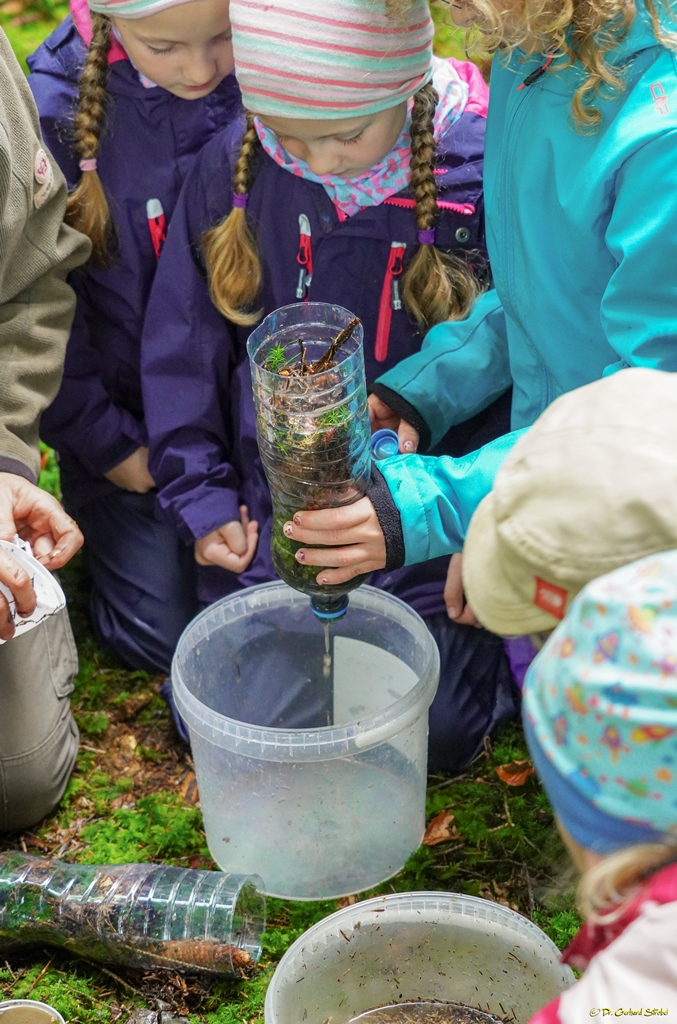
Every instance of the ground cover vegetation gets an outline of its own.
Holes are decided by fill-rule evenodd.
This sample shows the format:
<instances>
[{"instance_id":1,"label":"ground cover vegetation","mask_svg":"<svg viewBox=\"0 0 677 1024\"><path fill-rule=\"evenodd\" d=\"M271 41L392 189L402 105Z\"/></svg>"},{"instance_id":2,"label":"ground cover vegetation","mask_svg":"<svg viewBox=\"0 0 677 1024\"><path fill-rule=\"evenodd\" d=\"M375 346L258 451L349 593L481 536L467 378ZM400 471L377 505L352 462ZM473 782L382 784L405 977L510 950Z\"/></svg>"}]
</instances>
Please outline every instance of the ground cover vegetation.
<instances>
[{"instance_id":1,"label":"ground cover vegetation","mask_svg":"<svg viewBox=\"0 0 677 1024\"><path fill-rule=\"evenodd\" d=\"M204 837L194 769L188 748L177 739L168 711L158 694L161 678L125 670L93 640L86 617L88 582L82 555L62 572L79 650L80 664L72 704L82 735L77 766L58 810L35 829L0 840L0 849L17 849L74 863L164 862L179 866L214 868ZM578 927L566 857L555 830L547 800L530 768L520 728L516 724L488 745L468 771L457 777L433 776L429 779L426 840L397 877L365 896L391 891L442 890L478 895L508 906L535 920L562 947ZM280 957L303 931L347 901L300 903L270 900L261 963L252 977L238 981L97 966L52 949L0 950L0 992L3 998L38 998L53 1004L71 1024L113 1024L133 1018L135 1024L179 1024L178 1017L206 1024L262 1024L265 989ZM65 7L50 0L9 0L0 7L0 22L7 32L22 61L67 13ZM438 13L437 51L461 55L458 35ZM44 450L42 484L58 495L58 468L50 451Z\"/></svg>"}]
</instances>

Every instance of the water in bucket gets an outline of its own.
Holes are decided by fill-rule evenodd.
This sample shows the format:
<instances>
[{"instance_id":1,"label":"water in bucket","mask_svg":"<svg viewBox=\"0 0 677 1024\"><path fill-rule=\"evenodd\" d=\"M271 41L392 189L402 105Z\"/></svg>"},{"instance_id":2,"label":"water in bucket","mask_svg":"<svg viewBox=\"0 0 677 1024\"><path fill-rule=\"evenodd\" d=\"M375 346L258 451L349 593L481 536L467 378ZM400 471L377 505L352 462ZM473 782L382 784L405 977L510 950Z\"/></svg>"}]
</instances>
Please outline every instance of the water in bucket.
<instances>
[{"instance_id":1,"label":"water in bucket","mask_svg":"<svg viewBox=\"0 0 677 1024\"><path fill-rule=\"evenodd\" d=\"M331 898L365 890L397 872L420 843L424 829L428 710L437 686L440 660L433 640L420 617L399 599L367 586L353 592L346 615L332 624L329 672L323 626L311 609L309 598L278 582L248 589L212 605L190 625L179 642L172 671L175 700L190 730L207 840L212 856L224 871L259 872L268 894L297 899Z\"/></svg>"}]
</instances>

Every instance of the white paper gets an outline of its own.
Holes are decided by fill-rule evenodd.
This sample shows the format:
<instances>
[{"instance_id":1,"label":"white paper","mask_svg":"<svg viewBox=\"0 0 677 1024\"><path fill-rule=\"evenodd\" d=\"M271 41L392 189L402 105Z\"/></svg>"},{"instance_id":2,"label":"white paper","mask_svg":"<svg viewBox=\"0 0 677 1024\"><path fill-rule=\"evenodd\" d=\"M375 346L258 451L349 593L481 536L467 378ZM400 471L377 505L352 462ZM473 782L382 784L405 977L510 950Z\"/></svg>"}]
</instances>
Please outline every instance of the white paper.
<instances>
[{"instance_id":1,"label":"white paper","mask_svg":"<svg viewBox=\"0 0 677 1024\"><path fill-rule=\"evenodd\" d=\"M28 573L37 597L36 607L31 615L25 618L18 613L13 595L6 585L0 581L0 591L8 601L11 617L15 627L14 638L33 628L48 617L65 607L65 596L58 582L44 566L34 558L30 544L16 535L12 541L0 540L0 546ZM0 644L7 642L0 638Z\"/></svg>"}]
</instances>

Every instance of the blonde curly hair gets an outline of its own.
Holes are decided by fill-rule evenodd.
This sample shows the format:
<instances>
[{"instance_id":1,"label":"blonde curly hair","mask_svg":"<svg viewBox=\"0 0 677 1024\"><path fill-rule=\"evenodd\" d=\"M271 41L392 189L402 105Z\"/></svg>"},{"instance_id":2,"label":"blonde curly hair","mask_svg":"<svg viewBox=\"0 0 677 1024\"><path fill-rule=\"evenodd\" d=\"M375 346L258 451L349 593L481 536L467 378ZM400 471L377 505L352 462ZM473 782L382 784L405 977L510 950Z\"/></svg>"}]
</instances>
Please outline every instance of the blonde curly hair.
<instances>
[{"instance_id":1,"label":"blonde curly hair","mask_svg":"<svg viewBox=\"0 0 677 1024\"><path fill-rule=\"evenodd\" d=\"M601 113L595 104L600 96L607 97L621 93L625 85L623 71L608 62L607 56L625 37L637 14L636 0L456 0L456 5L463 8L472 21L472 48L484 54L500 51L509 53L519 47L527 54L551 54L566 57L566 62L556 64L560 68L579 62L587 75L574 93L572 108L574 123L580 132L594 132L601 121ZM673 20L672 0L643 0L657 40L670 49L677 50L677 33L666 29L661 23L660 14L666 13ZM454 0L444 0L453 7ZM393 0L394 4L408 0Z\"/></svg>"}]
</instances>

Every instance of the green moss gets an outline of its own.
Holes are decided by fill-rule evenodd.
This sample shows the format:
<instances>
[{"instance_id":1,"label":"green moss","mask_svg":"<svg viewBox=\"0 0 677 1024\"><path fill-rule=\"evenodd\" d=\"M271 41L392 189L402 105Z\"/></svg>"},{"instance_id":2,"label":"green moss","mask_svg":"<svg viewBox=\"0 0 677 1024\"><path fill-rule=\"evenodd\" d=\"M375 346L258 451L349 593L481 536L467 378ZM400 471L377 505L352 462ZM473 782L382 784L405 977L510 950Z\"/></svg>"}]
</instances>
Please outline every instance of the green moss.
<instances>
[{"instance_id":1,"label":"green moss","mask_svg":"<svg viewBox=\"0 0 677 1024\"><path fill-rule=\"evenodd\" d=\"M76 720L82 736L91 736L95 737L105 734L109 726L109 718L107 714L103 712L98 712L76 711L74 716Z\"/></svg>"},{"instance_id":2,"label":"green moss","mask_svg":"<svg viewBox=\"0 0 677 1024\"><path fill-rule=\"evenodd\" d=\"M86 863L127 863L151 861L185 862L187 858L196 855L208 855L199 810L185 805L176 794L161 793L141 798L133 808L123 807L108 813L106 820L86 825L81 834L89 847L79 859Z\"/></svg>"}]
</instances>

